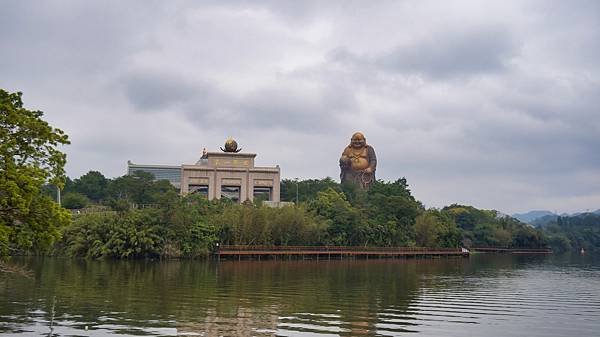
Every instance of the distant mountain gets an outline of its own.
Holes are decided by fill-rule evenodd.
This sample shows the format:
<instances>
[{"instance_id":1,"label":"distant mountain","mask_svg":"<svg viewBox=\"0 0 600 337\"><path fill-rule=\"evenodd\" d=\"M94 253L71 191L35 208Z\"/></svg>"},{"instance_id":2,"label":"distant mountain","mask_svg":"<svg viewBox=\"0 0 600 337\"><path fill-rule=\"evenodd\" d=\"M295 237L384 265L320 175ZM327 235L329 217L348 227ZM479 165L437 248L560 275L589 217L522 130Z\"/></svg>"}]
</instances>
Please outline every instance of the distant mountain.
<instances>
[{"instance_id":1,"label":"distant mountain","mask_svg":"<svg viewBox=\"0 0 600 337\"><path fill-rule=\"evenodd\" d=\"M528 223L536 227L544 226L545 225L556 220L558 216L563 217L576 217L581 215L590 214L600 215L600 209L599 209L592 212L588 211L587 212L563 213L559 215L550 211L544 210L537 210L531 211L524 213L520 213L512 214L511 216L523 222Z\"/></svg>"},{"instance_id":2,"label":"distant mountain","mask_svg":"<svg viewBox=\"0 0 600 337\"><path fill-rule=\"evenodd\" d=\"M520 213L514 214L511 216L523 222L527 223L531 223L535 220L541 218L545 216L557 216L553 212L545 210L533 210L535 211L530 211L526 213Z\"/></svg>"},{"instance_id":3,"label":"distant mountain","mask_svg":"<svg viewBox=\"0 0 600 337\"><path fill-rule=\"evenodd\" d=\"M595 211L588 211L590 210L583 212L578 212L570 214L566 213L560 215L561 217L570 216L572 217L581 215L590 214L594 214L599 215L600 213L600 209L599 209Z\"/></svg>"},{"instance_id":4,"label":"distant mountain","mask_svg":"<svg viewBox=\"0 0 600 337\"><path fill-rule=\"evenodd\" d=\"M535 227L543 227L549 224L554 223L555 223L557 219L559 216L555 214L549 214L551 215L547 215L534 219L529 223ZM561 215L561 217L565 217L565 215Z\"/></svg>"}]
</instances>

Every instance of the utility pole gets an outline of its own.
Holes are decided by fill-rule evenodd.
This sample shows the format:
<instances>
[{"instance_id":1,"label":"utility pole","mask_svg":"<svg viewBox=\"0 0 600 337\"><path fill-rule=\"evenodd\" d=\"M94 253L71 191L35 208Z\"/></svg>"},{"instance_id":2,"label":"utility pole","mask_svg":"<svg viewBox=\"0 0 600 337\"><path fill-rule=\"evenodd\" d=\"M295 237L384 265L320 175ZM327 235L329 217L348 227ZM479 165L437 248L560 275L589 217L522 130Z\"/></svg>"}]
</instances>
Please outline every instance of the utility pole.
<instances>
[{"instance_id":1,"label":"utility pole","mask_svg":"<svg viewBox=\"0 0 600 337\"><path fill-rule=\"evenodd\" d=\"M56 188L57 186L57 202L60 208L61 204L61 191L59 186L57 184Z\"/></svg>"}]
</instances>

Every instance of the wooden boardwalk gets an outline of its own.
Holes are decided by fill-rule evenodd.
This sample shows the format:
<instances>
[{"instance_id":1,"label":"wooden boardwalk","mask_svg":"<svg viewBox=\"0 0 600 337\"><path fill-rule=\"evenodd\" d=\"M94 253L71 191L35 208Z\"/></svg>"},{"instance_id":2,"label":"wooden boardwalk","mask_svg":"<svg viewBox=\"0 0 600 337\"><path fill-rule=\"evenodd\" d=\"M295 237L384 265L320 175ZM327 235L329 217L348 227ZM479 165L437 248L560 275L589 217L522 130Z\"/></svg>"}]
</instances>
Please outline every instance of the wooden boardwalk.
<instances>
[{"instance_id":1,"label":"wooden boardwalk","mask_svg":"<svg viewBox=\"0 0 600 337\"><path fill-rule=\"evenodd\" d=\"M322 260L333 259L356 258L374 259L381 258L405 258L428 257L468 257L470 252L459 248L424 248L402 247L357 247L335 246L231 246L225 245L220 247L215 253L216 257L220 259L270 259L309 259Z\"/></svg>"},{"instance_id":2,"label":"wooden boardwalk","mask_svg":"<svg viewBox=\"0 0 600 337\"><path fill-rule=\"evenodd\" d=\"M538 249L516 248L510 248L488 247L473 247L470 249L472 252L483 253L490 253L513 254L551 254L553 253L551 249L546 249L542 248Z\"/></svg>"}]
</instances>

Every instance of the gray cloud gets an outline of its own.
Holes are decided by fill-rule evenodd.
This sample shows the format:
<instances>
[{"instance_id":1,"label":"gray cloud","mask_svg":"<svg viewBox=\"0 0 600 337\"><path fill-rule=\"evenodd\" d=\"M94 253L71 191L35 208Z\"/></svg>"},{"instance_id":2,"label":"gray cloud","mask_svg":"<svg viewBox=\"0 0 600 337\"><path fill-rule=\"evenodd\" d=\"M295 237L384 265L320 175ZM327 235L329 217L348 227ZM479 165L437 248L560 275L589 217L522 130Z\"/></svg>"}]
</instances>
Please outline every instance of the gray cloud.
<instances>
[{"instance_id":1,"label":"gray cloud","mask_svg":"<svg viewBox=\"0 0 600 337\"><path fill-rule=\"evenodd\" d=\"M295 79L283 79L272 85L265 86L241 95L226 91L214 83L203 82L196 80L192 82L181 76L169 72L144 70L131 73L116 81L124 86L127 98L137 110L143 113L152 113L166 110L181 110L191 122L201 126L207 123L233 126L237 128L254 128L263 129L267 127L299 131L308 133L323 132L342 122L338 116L344 115L353 110L355 105L354 92L343 84L326 82L316 83Z\"/></svg>"},{"instance_id":2,"label":"gray cloud","mask_svg":"<svg viewBox=\"0 0 600 337\"><path fill-rule=\"evenodd\" d=\"M124 82L127 96L132 103L141 111L161 109L189 100L198 89L194 90L194 87L183 80L169 74L161 74L150 72L139 72L126 75Z\"/></svg>"},{"instance_id":3,"label":"gray cloud","mask_svg":"<svg viewBox=\"0 0 600 337\"><path fill-rule=\"evenodd\" d=\"M123 174L126 160L143 163L194 163L202 148L217 149L228 135L236 138L245 150L259 153L258 161L264 165L280 164L284 178L338 176L337 158L353 132L361 129L376 149L380 162L377 175L385 180L406 176L415 194L430 207L460 202L512 212L538 208L565 211L600 208L600 195L594 189L600 182L600 137L600 97L600 13L596 0L577 4L533 1L444 2L423 0L415 4L395 1L370 3L273 1L255 2L104 2L100 3L19 1L4 4L0 17L0 43L5 47L0 49L0 88L24 91L25 105L45 111L50 122L70 134L68 173L76 177L93 168L112 176Z\"/></svg>"},{"instance_id":4,"label":"gray cloud","mask_svg":"<svg viewBox=\"0 0 600 337\"><path fill-rule=\"evenodd\" d=\"M446 77L475 75L485 73L492 73L505 70L511 57L518 53L518 46L512 38L503 27L471 27L468 31L438 32L428 37L410 44L398 46L388 53L376 58L375 63L384 68L384 71L415 73L419 73L432 77Z\"/></svg>"},{"instance_id":5,"label":"gray cloud","mask_svg":"<svg viewBox=\"0 0 600 337\"><path fill-rule=\"evenodd\" d=\"M102 71L110 71L111 67L118 66L123 58L143 44L133 23L143 26L146 22L143 14L148 12L142 7L135 6L129 11L124 11L119 7L109 2L97 3L78 3L50 2L40 3L19 1L8 4L0 19L0 41L10 41L11 48L2 48L0 54L6 65L2 70L9 73L32 74L47 76L61 76L56 79L60 81L65 75L90 76Z\"/></svg>"},{"instance_id":6,"label":"gray cloud","mask_svg":"<svg viewBox=\"0 0 600 337\"><path fill-rule=\"evenodd\" d=\"M329 53L329 58L335 62L350 63L358 67L372 66L379 71L397 73L416 74L434 78L461 77L506 71L511 58L517 56L519 51L519 46L505 27L489 26L469 27L469 30L450 31L446 30L434 32L430 35L419 40L402 44L377 55L357 55L344 48L336 48Z\"/></svg>"},{"instance_id":7,"label":"gray cloud","mask_svg":"<svg viewBox=\"0 0 600 337\"><path fill-rule=\"evenodd\" d=\"M338 118L353 108L355 102L353 93L346 88L329 83L322 85L317 85L317 88L302 88L302 86L286 85L263 88L239 100L237 108L244 114L241 121L244 125L251 126L281 128L295 130L309 133L318 132L326 132L341 122Z\"/></svg>"}]
</instances>

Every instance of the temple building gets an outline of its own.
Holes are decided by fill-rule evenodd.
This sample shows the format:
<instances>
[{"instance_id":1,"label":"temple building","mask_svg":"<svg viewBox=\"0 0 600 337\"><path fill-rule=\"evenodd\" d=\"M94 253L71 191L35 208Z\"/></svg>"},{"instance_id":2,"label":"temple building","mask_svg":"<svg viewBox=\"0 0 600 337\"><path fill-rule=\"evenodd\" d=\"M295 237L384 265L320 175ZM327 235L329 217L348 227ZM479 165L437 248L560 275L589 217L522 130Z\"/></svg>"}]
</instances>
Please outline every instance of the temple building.
<instances>
[{"instance_id":1,"label":"temple building","mask_svg":"<svg viewBox=\"0 0 600 337\"><path fill-rule=\"evenodd\" d=\"M264 201L280 202L280 170L279 166L271 167L255 167L254 162L256 154L245 153L213 152L207 152L195 165L181 165L181 177L180 190L182 194L197 193L204 195L210 200L217 198L225 197L237 202L242 202L248 200L252 201L256 198L260 198Z\"/></svg>"},{"instance_id":2,"label":"temple building","mask_svg":"<svg viewBox=\"0 0 600 337\"><path fill-rule=\"evenodd\" d=\"M138 171L148 172L154 174L155 178L169 180L173 186L179 188L182 195L193 193L204 195L210 200L224 198L228 198L235 202L253 201L258 199L278 205L280 201L280 169L278 165L274 167L255 167L255 160L256 154L250 153L240 153L234 140L229 140L222 152L204 152L199 161L194 164L183 164L179 166L157 165L144 165L134 164L128 161L128 174ZM231 146L232 141L235 146Z\"/></svg>"}]
</instances>

